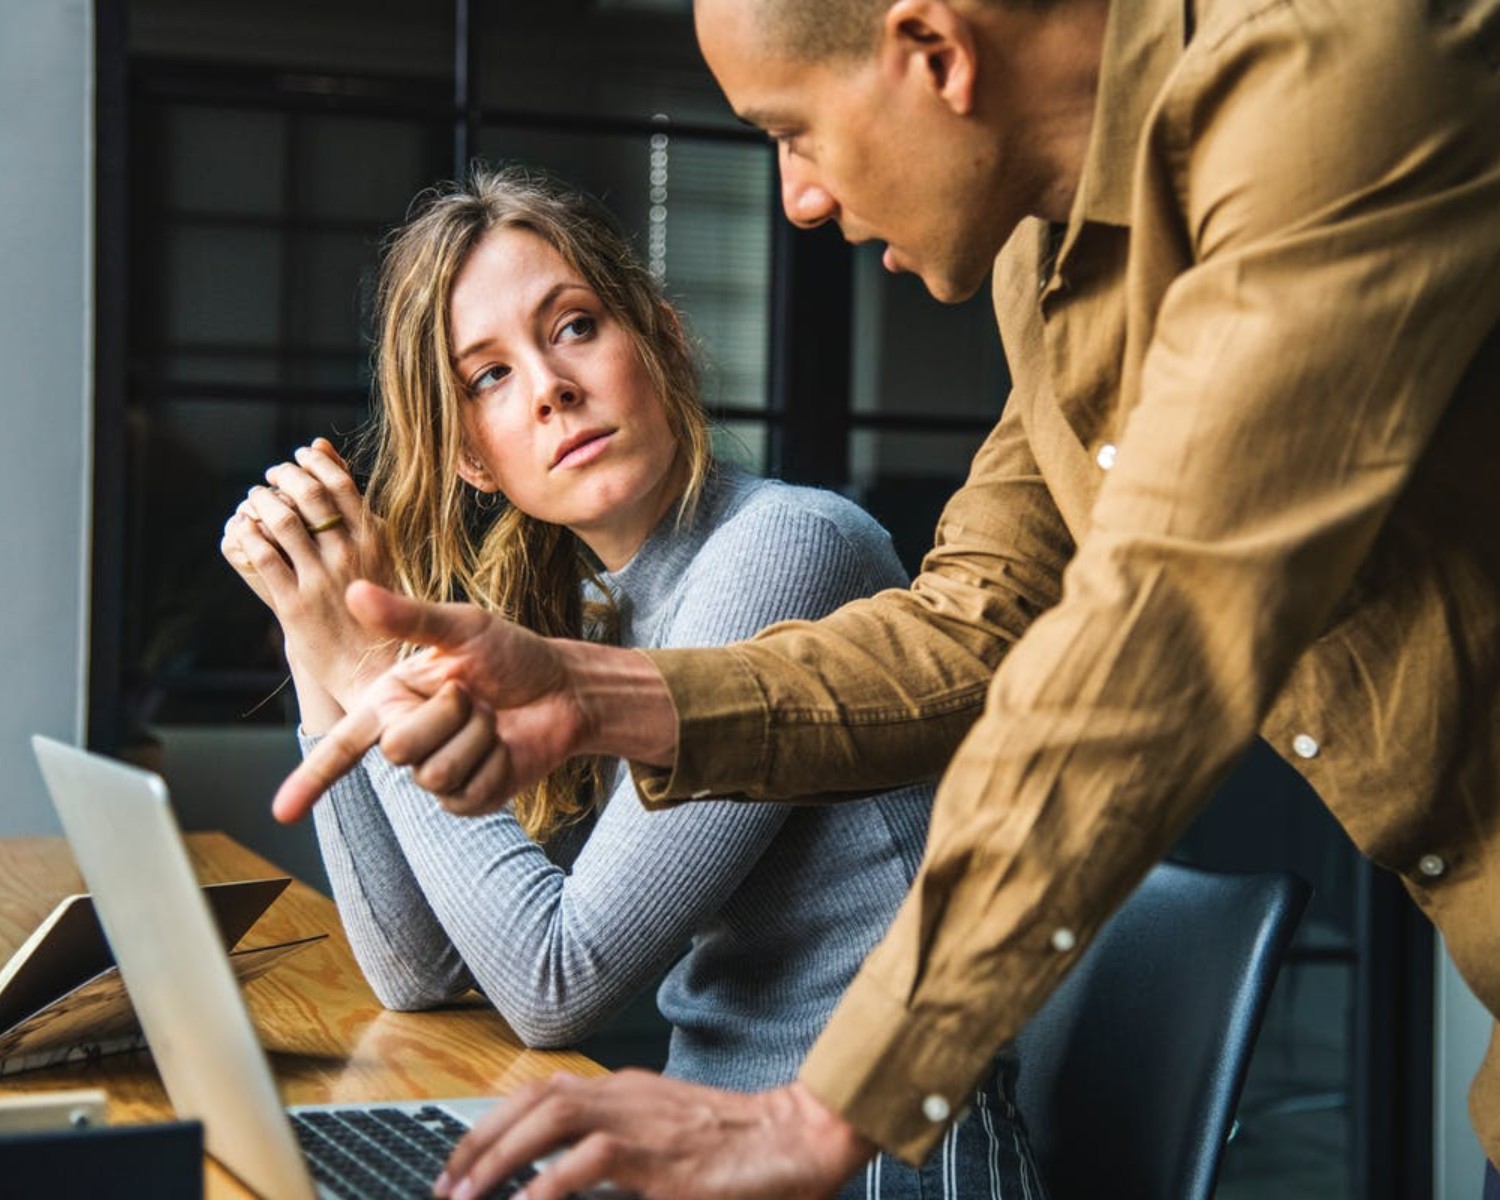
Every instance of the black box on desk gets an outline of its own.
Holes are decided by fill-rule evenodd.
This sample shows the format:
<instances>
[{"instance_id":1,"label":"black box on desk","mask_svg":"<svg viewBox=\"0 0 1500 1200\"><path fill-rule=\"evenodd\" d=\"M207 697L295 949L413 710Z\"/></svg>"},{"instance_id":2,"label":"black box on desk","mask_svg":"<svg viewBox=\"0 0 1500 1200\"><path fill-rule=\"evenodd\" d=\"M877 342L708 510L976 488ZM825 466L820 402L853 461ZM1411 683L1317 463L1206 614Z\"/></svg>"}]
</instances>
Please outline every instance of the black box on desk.
<instances>
[{"instance_id":1,"label":"black box on desk","mask_svg":"<svg viewBox=\"0 0 1500 1200\"><path fill-rule=\"evenodd\" d=\"M85 1129L0 1134L0 1192L7 1196L80 1200L84 1197L108 1197L112 1200L203 1200L203 1139L201 1122L186 1121L145 1125L104 1126Z\"/></svg>"}]
</instances>

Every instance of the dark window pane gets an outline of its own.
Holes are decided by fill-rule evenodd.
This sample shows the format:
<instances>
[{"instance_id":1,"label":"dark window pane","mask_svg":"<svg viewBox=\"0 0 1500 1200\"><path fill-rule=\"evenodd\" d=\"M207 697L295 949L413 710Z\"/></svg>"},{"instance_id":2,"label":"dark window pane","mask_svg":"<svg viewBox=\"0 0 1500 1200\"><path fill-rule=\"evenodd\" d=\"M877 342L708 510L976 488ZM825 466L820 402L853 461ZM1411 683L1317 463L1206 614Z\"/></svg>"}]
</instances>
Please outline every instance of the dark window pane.
<instances>
[{"instance_id":1,"label":"dark window pane","mask_svg":"<svg viewBox=\"0 0 1500 1200\"><path fill-rule=\"evenodd\" d=\"M171 212L276 215L285 209L287 117L281 113L205 107L170 108L152 105L152 119L157 123L162 171L158 183L162 205Z\"/></svg>"},{"instance_id":2,"label":"dark window pane","mask_svg":"<svg viewBox=\"0 0 1500 1200\"><path fill-rule=\"evenodd\" d=\"M264 469L319 432L345 443L362 418L361 409L352 405L283 407L192 398L154 405L150 421L135 422L132 455L136 488L128 569L134 583L133 636L128 639L127 720L134 727L158 721L237 720L268 695L284 672L275 625L268 611L220 555L223 525L252 484L261 482ZM258 719L283 720L286 714L275 705L259 711Z\"/></svg>"},{"instance_id":3,"label":"dark window pane","mask_svg":"<svg viewBox=\"0 0 1500 1200\"><path fill-rule=\"evenodd\" d=\"M852 495L890 531L904 565L915 575L922 557L931 546L936 525L944 504L965 479L969 463L984 434L936 434L910 430L890 431L856 430L851 441Z\"/></svg>"}]
</instances>

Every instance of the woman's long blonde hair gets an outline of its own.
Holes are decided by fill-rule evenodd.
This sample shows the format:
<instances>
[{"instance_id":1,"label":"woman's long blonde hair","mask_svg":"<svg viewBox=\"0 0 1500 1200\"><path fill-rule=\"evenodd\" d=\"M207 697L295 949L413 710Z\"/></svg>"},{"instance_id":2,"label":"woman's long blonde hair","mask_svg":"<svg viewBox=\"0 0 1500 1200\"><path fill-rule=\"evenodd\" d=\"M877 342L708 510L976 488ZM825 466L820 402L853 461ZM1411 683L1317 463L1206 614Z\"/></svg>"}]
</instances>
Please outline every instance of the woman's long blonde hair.
<instances>
[{"instance_id":1,"label":"woman's long blonde hair","mask_svg":"<svg viewBox=\"0 0 1500 1200\"><path fill-rule=\"evenodd\" d=\"M478 242L495 229L523 229L543 238L596 293L609 314L625 328L663 403L680 454L674 467L686 481L677 519L690 515L714 462L690 341L656 278L641 264L607 212L589 197L541 171L510 167L476 170L466 182L423 193L414 206L415 215L393 235L384 255L377 294L378 349L373 461L367 494L372 510L383 518L398 585L407 594L428 600L468 600L546 636L579 637L607 623L610 612L584 603L584 583L596 575L577 537L567 528L530 517L512 505L475 491L459 478L467 391L451 365L449 302L454 280ZM602 792L604 764L597 760L572 760L513 801L521 827L540 842L588 812Z\"/></svg>"}]
</instances>

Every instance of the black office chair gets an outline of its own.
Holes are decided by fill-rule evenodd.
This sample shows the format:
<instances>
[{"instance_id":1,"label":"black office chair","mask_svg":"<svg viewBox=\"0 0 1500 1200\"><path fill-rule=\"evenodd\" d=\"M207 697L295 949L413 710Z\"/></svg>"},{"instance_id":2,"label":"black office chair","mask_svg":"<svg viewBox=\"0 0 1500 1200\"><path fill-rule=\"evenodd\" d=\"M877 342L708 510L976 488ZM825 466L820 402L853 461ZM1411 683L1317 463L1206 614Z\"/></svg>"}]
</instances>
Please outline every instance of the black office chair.
<instances>
[{"instance_id":1,"label":"black office chair","mask_svg":"<svg viewBox=\"0 0 1500 1200\"><path fill-rule=\"evenodd\" d=\"M1282 958L1311 892L1306 883L1290 874L1228 875L1164 862L1153 870L1096 937L1083 959L1017 1038L1022 1062L1017 1098L1053 1200L1210 1200L1257 1032Z\"/></svg>"}]
</instances>

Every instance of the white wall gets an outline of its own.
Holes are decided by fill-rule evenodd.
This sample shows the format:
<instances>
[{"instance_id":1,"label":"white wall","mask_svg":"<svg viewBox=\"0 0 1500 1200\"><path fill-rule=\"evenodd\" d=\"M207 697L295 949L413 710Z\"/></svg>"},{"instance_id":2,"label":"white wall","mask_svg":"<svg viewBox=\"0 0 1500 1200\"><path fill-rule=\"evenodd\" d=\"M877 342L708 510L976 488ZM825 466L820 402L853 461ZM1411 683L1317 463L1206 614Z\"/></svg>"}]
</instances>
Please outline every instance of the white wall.
<instances>
[{"instance_id":1,"label":"white wall","mask_svg":"<svg viewBox=\"0 0 1500 1200\"><path fill-rule=\"evenodd\" d=\"M27 740L34 731L77 742L82 737L89 531L92 296L93 10L88 0L7 0L0 4L0 237L0 671L0 759L8 768L0 793L0 836L57 831Z\"/></svg>"},{"instance_id":2,"label":"white wall","mask_svg":"<svg viewBox=\"0 0 1500 1200\"><path fill-rule=\"evenodd\" d=\"M1480 1194L1485 1161L1467 1113L1468 1088L1485 1053L1493 1021L1456 971L1439 938L1436 949L1434 1023L1434 1200L1471 1200Z\"/></svg>"}]
</instances>

